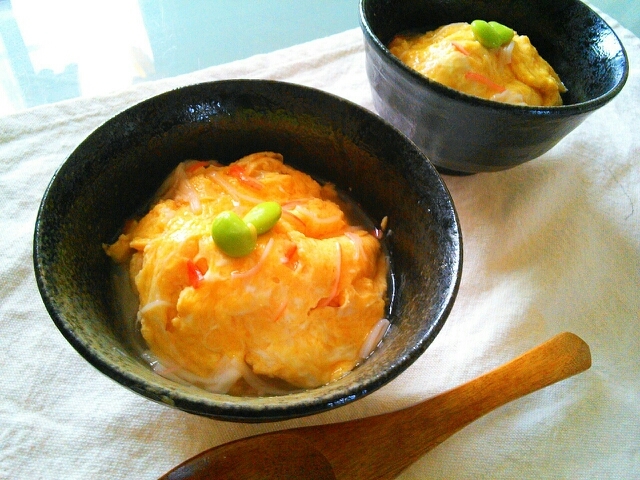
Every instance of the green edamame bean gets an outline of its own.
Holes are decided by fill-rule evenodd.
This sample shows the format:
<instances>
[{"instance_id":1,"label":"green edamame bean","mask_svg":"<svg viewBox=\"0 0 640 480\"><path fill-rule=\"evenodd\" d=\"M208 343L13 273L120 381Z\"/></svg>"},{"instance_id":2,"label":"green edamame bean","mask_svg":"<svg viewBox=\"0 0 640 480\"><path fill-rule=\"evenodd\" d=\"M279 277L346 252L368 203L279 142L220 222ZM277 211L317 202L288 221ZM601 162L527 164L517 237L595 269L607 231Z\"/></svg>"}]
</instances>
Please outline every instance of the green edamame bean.
<instances>
[{"instance_id":1,"label":"green edamame bean","mask_svg":"<svg viewBox=\"0 0 640 480\"><path fill-rule=\"evenodd\" d=\"M513 37L514 33L512 29L494 21L488 22L481 20L474 20L471 24L472 31L476 39L484 46L488 48L497 48L510 42Z\"/></svg>"},{"instance_id":2,"label":"green edamame bean","mask_svg":"<svg viewBox=\"0 0 640 480\"><path fill-rule=\"evenodd\" d=\"M500 46L500 40L499 36L493 27L485 21L481 20L474 20L471 24L472 31L476 39L484 46L488 48L496 48Z\"/></svg>"},{"instance_id":3,"label":"green edamame bean","mask_svg":"<svg viewBox=\"0 0 640 480\"><path fill-rule=\"evenodd\" d=\"M269 201L258 204L254 207L245 215L243 219L245 223L253 225L256 230L258 235L265 233L275 225L279 219L282 213L281 205L276 202Z\"/></svg>"},{"instance_id":4,"label":"green edamame bean","mask_svg":"<svg viewBox=\"0 0 640 480\"><path fill-rule=\"evenodd\" d=\"M248 255L255 249L257 241L257 233L255 227L248 225L235 213L231 211L223 211L214 219L212 227L212 236L216 244L223 252L232 257L240 257Z\"/></svg>"},{"instance_id":5,"label":"green edamame bean","mask_svg":"<svg viewBox=\"0 0 640 480\"><path fill-rule=\"evenodd\" d=\"M487 22L494 30L497 33L500 40L500 46L507 44L511 41L514 35L514 30L500 23L493 21Z\"/></svg>"}]
</instances>

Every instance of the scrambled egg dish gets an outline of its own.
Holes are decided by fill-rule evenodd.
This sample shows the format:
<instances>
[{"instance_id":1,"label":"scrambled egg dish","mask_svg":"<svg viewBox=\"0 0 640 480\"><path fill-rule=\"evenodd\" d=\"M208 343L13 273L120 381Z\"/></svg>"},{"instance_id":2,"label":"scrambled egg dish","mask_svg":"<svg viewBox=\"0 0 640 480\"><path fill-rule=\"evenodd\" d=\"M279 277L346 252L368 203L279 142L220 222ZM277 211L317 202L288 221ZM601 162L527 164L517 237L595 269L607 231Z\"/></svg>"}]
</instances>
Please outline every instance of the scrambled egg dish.
<instances>
[{"instance_id":1,"label":"scrambled egg dish","mask_svg":"<svg viewBox=\"0 0 640 480\"><path fill-rule=\"evenodd\" d=\"M412 36L398 35L390 43L389 50L405 64L429 78L459 91L485 99L507 103L534 106L555 106L562 105L561 93L565 93L566 89L553 69L538 53L531 43L528 37L515 34L509 43L498 48L487 48L476 39L469 23L454 23L421 35Z\"/></svg>"},{"instance_id":2,"label":"scrambled egg dish","mask_svg":"<svg viewBox=\"0 0 640 480\"><path fill-rule=\"evenodd\" d=\"M132 285L139 298L138 321L159 373L218 393L243 394L282 394L290 388L312 388L342 377L371 352L386 330L387 261L376 234L363 226L351 226L334 187L319 184L309 176L284 164L280 154L266 152L249 155L225 167L213 161L188 161L179 165L162 187L156 203L141 220L129 222L117 242L104 248L109 256L129 269ZM212 237L212 221L220 212L232 211L241 216L263 201L279 202L283 213L271 230L258 236L254 251L236 259L219 250Z\"/></svg>"}]
</instances>

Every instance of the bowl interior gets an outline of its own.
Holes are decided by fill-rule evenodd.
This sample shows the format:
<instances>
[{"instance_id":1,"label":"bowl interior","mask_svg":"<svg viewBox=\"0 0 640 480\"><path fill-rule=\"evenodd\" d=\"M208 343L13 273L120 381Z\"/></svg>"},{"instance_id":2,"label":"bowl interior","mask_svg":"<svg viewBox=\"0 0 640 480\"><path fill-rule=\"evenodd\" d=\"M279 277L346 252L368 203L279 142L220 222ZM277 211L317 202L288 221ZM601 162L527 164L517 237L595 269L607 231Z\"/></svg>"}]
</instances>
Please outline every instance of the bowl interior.
<instances>
[{"instance_id":1,"label":"bowl interior","mask_svg":"<svg viewBox=\"0 0 640 480\"><path fill-rule=\"evenodd\" d=\"M511 27L520 34L528 36L543 58L550 62L569 91L562 98L565 105L573 105L586 102L609 99L621 89L628 74L627 58L623 46L611 28L592 10L579 0L508 0L497 2L482 2L474 0L404 0L400 2L392 2L381 0L361 0L361 21L366 32L375 37L383 50L398 32L413 31L427 32L440 26L456 22L470 22L476 19L495 20Z\"/></svg>"},{"instance_id":2,"label":"bowl interior","mask_svg":"<svg viewBox=\"0 0 640 480\"><path fill-rule=\"evenodd\" d=\"M410 141L376 116L352 103L316 90L281 82L237 80L194 85L162 94L124 111L93 132L73 153L54 176L40 204L34 238L34 262L37 281L44 302L56 326L77 351L96 368L124 386L148 398L193 413L231 421L270 421L312 414L353 401L382 386L408 367L431 343L445 322L456 294L461 273L461 234L450 195L434 168ZM101 246L115 239L126 220L144 212L153 193L176 165L185 159L216 159L225 164L262 149L283 153L285 162L349 193L377 223L386 215L390 225L386 241L390 251L395 285L390 314L392 328L376 353L347 376L327 386L279 397L247 398L216 394L177 384L154 374L137 354L124 326L121 311L114 299L110 263Z\"/></svg>"}]
</instances>

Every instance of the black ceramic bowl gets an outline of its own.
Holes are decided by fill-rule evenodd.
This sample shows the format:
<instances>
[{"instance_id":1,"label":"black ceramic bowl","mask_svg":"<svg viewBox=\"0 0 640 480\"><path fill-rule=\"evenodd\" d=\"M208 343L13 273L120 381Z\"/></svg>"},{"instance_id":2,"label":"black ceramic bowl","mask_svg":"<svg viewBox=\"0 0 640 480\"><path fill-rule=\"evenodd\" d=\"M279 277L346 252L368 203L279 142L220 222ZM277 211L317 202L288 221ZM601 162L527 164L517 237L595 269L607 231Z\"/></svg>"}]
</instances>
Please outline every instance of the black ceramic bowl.
<instances>
[{"instance_id":1,"label":"black ceramic bowl","mask_svg":"<svg viewBox=\"0 0 640 480\"><path fill-rule=\"evenodd\" d=\"M366 67L375 107L380 115L406 134L422 149L442 173L470 173L501 170L513 167L542 155L580 124L588 115L614 98L622 89L628 75L628 60L623 46L611 28L593 11L579 0L509 0L486 2L474 0L360 0L360 20L365 39ZM386 47L396 34L408 31L427 31L455 22L471 22L476 19L494 20L511 27L522 35L527 35L540 54L556 71L569 91L563 97L563 107L532 107L509 105L482 99L461 93L429 79L408 67L391 54Z\"/></svg>"},{"instance_id":2,"label":"black ceramic bowl","mask_svg":"<svg viewBox=\"0 0 640 480\"><path fill-rule=\"evenodd\" d=\"M148 398L188 412L225 420L253 422L278 420L308 415L344 405L367 395L400 374L430 345L448 316L457 291L462 268L461 235L452 200L438 173L411 141L374 114L350 102L316 90L290 84L267 81L236 80L208 83L186 87L151 98L117 115L88 136L69 157L52 179L40 206L34 236L34 265L41 296L56 326L75 349L97 369L124 386ZM216 159L226 164L249 153L267 150L282 153L287 164L334 184L351 195L376 222L388 216L388 243L395 282L390 318L392 325L379 350L344 378L320 388L282 396L255 398L222 395L175 383L152 372L122 329L123 320L115 305L108 258L100 245L115 240L126 219L136 216L177 163L189 158Z\"/></svg>"}]
</instances>

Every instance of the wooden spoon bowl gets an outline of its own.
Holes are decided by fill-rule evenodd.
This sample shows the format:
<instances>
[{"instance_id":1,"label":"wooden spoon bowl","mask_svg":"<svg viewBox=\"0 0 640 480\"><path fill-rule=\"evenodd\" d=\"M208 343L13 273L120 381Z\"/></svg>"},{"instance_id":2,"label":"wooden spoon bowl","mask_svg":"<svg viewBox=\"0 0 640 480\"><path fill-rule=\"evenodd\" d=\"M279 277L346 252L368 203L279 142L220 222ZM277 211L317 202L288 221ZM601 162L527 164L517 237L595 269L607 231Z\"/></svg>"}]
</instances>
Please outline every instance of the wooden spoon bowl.
<instances>
[{"instance_id":1,"label":"wooden spoon bowl","mask_svg":"<svg viewBox=\"0 0 640 480\"><path fill-rule=\"evenodd\" d=\"M295 479L304 478L308 480L351 479L392 479L427 452L470 423L500 406L588 369L592 365L589 346L574 334L564 332L511 361L469 382L408 408L394 412L366 418L333 424L304 427L245 438L210 449L181 464L163 476L159 480L197 480L218 478L233 479Z\"/></svg>"}]
</instances>

